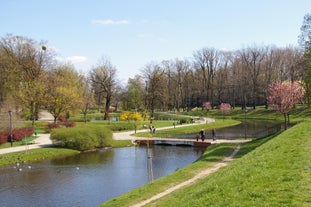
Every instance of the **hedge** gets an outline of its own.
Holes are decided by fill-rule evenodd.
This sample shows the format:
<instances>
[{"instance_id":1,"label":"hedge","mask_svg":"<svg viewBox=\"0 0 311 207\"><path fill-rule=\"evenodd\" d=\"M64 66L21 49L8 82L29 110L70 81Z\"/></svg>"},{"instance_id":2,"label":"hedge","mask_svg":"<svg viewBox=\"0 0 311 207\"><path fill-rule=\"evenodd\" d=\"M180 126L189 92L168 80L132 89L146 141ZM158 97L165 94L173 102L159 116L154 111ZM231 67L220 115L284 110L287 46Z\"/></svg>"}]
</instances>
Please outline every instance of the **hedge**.
<instances>
[{"instance_id":1,"label":"hedge","mask_svg":"<svg viewBox=\"0 0 311 207\"><path fill-rule=\"evenodd\" d=\"M112 140L112 131L105 127L101 126L97 126L82 126L71 128L61 128L53 129L51 133L51 140L56 144L62 147L83 151L90 150L97 148L108 146L111 146Z\"/></svg>"}]
</instances>

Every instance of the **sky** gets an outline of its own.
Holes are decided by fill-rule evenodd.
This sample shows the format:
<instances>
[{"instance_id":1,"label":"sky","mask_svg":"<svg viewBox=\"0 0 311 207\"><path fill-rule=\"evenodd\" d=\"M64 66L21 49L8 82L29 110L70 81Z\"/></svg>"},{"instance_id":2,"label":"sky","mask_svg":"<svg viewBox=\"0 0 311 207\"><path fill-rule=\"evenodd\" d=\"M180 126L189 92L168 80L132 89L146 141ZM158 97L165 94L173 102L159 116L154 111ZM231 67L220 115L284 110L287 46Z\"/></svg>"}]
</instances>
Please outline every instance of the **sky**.
<instances>
[{"instance_id":1,"label":"sky","mask_svg":"<svg viewBox=\"0 0 311 207\"><path fill-rule=\"evenodd\" d=\"M36 40L37 42L46 41L47 48L55 52L59 61L73 64L77 71L86 73L99 64L103 58L109 59L112 64L117 68L117 79L124 83L136 75L140 74L144 67L151 62L159 63L164 60L192 58L194 52L204 48L214 48L220 50L236 50L256 45L257 46L274 45L278 47L297 46L298 37L303 20L304 15L311 12L311 0L305 0L173 0L0 0L1 9L0 16L0 37L2 38L9 34L22 36Z\"/></svg>"}]
</instances>

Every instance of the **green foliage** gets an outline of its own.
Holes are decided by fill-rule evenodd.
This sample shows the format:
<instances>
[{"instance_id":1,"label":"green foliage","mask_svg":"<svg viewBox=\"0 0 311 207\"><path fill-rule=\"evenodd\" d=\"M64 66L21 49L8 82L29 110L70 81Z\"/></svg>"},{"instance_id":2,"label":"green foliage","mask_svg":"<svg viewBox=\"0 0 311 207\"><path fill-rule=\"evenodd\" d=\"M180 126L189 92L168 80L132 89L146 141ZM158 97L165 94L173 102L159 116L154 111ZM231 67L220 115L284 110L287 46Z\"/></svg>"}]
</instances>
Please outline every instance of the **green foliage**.
<instances>
[{"instance_id":1,"label":"green foliage","mask_svg":"<svg viewBox=\"0 0 311 207\"><path fill-rule=\"evenodd\" d=\"M54 129L51 133L51 138L54 142L63 147L73 149L79 150L81 151L90 150L98 147L111 146L112 142L112 132L108 128L101 126L89 125L87 126L83 126L72 128L62 128Z\"/></svg>"}]
</instances>

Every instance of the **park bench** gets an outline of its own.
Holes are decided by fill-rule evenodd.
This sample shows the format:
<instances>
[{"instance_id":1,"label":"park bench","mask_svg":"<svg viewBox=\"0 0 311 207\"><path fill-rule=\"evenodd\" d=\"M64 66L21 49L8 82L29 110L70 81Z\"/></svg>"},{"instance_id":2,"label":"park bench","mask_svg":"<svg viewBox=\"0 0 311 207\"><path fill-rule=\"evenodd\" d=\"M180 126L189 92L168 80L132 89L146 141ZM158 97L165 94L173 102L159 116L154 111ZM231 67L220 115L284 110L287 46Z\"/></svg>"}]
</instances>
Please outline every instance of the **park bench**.
<instances>
[{"instance_id":1,"label":"park bench","mask_svg":"<svg viewBox=\"0 0 311 207\"><path fill-rule=\"evenodd\" d=\"M34 138L35 137L26 137L28 138L23 138L22 140L22 144L25 145L30 144L34 144L35 143Z\"/></svg>"}]
</instances>

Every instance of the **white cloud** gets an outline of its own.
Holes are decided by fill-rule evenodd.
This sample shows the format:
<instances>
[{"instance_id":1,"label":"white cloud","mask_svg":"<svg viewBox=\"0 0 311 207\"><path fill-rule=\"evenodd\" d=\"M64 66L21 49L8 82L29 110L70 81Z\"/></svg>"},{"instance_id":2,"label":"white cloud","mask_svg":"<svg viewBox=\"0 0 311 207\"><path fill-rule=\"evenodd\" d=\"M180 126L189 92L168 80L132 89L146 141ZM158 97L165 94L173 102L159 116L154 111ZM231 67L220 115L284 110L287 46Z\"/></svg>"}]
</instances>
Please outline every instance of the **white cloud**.
<instances>
[{"instance_id":1,"label":"white cloud","mask_svg":"<svg viewBox=\"0 0 311 207\"><path fill-rule=\"evenodd\" d=\"M129 21L125 20L114 20L109 19L105 20L94 20L93 19L92 24L107 25L120 24L129 24Z\"/></svg>"}]
</instances>

